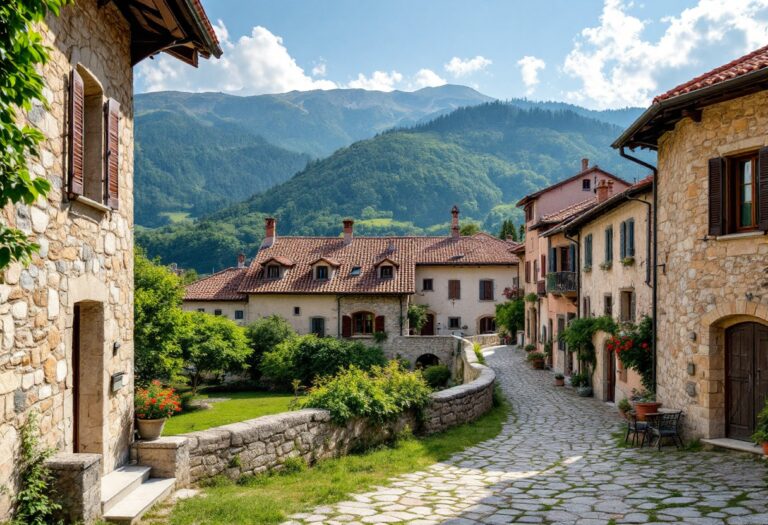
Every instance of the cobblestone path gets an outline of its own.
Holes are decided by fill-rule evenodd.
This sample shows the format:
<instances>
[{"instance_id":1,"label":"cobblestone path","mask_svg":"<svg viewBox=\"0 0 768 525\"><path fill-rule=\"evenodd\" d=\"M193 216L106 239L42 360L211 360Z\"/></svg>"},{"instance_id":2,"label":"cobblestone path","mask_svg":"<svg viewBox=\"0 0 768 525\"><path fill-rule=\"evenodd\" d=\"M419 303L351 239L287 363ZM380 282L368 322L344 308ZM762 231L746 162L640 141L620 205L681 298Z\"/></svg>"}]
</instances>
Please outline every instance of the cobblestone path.
<instances>
[{"instance_id":1,"label":"cobblestone path","mask_svg":"<svg viewBox=\"0 0 768 525\"><path fill-rule=\"evenodd\" d=\"M682 523L702 525L768 524L768 462L753 456L716 452L678 452L671 446L660 451L617 448L611 434L623 427L614 410L593 398L580 398L569 388L555 388L551 373L528 368L521 351L502 347L486 352L489 365L493 367L514 412L499 435L426 470L398 477L387 487L351 496L350 500L292 517L291 524L320 523L328 524L405 523L416 525L446 524L450 525L532 523L572 525L609 525L631 523Z\"/></svg>"}]
</instances>

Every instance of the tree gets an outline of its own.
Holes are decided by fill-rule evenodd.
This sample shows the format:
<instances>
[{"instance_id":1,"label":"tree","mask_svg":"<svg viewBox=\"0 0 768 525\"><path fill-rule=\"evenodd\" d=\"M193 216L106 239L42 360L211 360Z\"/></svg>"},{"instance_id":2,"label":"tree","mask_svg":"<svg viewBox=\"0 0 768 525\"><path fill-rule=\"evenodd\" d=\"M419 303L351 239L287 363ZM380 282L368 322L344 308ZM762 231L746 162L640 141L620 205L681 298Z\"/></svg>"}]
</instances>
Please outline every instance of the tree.
<instances>
[{"instance_id":1,"label":"tree","mask_svg":"<svg viewBox=\"0 0 768 525\"><path fill-rule=\"evenodd\" d=\"M266 353L271 351L279 344L287 339L296 335L290 324L283 318L278 315L274 315L257 320L246 327L245 332L249 345L253 352L249 358L250 372L251 376L254 380L258 380L262 374L260 368L262 356Z\"/></svg>"},{"instance_id":2,"label":"tree","mask_svg":"<svg viewBox=\"0 0 768 525\"><path fill-rule=\"evenodd\" d=\"M518 238L519 242L523 242L525 241L526 233L526 228L525 224L521 224L519 227L519 231Z\"/></svg>"},{"instance_id":3,"label":"tree","mask_svg":"<svg viewBox=\"0 0 768 525\"><path fill-rule=\"evenodd\" d=\"M162 378L172 380L179 378L183 363L179 339L184 328L181 307L183 292L180 279L166 267L146 258L140 250L135 250L134 277L135 286L134 315L134 344L136 377L139 382L146 383L155 378Z\"/></svg>"},{"instance_id":4,"label":"tree","mask_svg":"<svg viewBox=\"0 0 768 525\"><path fill-rule=\"evenodd\" d=\"M180 343L184 362L191 367L191 387L195 393L204 375L228 372L241 372L248 367L247 360L254 351L249 347L244 329L225 317L211 315L199 312L183 312L185 328L180 338Z\"/></svg>"},{"instance_id":5,"label":"tree","mask_svg":"<svg viewBox=\"0 0 768 525\"><path fill-rule=\"evenodd\" d=\"M48 193L51 184L44 178L36 178L29 172L28 159L39 157L39 145L45 138L40 131L28 125L19 125L18 110L29 112L34 101L42 102L46 108L48 103L43 95L44 80L39 71L41 66L48 61L48 48L43 45L41 35L33 29L34 25L42 21L49 11L58 17L60 10L70 0L4 0L0 5L0 127L0 210L9 204L31 204ZM13 261L29 262L32 254L40 248L20 230L0 223L0 270Z\"/></svg>"},{"instance_id":6,"label":"tree","mask_svg":"<svg viewBox=\"0 0 768 525\"><path fill-rule=\"evenodd\" d=\"M503 240L509 239L513 241L518 241L518 236L517 229L512 220L510 219L505 219L502 223L498 237Z\"/></svg>"},{"instance_id":7,"label":"tree","mask_svg":"<svg viewBox=\"0 0 768 525\"><path fill-rule=\"evenodd\" d=\"M510 335L514 336L518 331L523 329L524 323L524 310L525 308L523 299L517 299L496 305L496 322L497 326L502 328Z\"/></svg>"},{"instance_id":8,"label":"tree","mask_svg":"<svg viewBox=\"0 0 768 525\"><path fill-rule=\"evenodd\" d=\"M464 236L470 236L480 232L481 231L479 226L477 223L469 222L460 227L460 234Z\"/></svg>"},{"instance_id":9,"label":"tree","mask_svg":"<svg viewBox=\"0 0 768 525\"><path fill-rule=\"evenodd\" d=\"M409 327L414 333L418 334L426 324L428 320L428 305L410 304L407 311L407 315L409 322Z\"/></svg>"}]
</instances>

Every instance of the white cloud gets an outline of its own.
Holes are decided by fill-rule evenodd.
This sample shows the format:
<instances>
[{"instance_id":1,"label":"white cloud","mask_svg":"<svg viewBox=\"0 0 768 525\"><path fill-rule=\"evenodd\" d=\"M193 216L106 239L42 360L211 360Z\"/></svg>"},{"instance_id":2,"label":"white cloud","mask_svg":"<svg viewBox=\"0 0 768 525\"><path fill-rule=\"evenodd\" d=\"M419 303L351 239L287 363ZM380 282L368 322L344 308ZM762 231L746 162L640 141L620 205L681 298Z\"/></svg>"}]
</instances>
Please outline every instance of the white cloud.
<instances>
[{"instance_id":1,"label":"white cloud","mask_svg":"<svg viewBox=\"0 0 768 525\"><path fill-rule=\"evenodd\" d=\"M563 71L581 81L579 89L566 93L570 100L596 108L620 107L630 105L645 106L658 93L709 69L712 56L722 56L724 50L733 54L732 58L764 45L768 40L768 0L700 0L696 6L683 10L679 15L662 19L667 28L655 42L642 39L647 22L627 13L632 6L620 0L605 0L599 26L584 29L564 62ZM679 78L685 72L686 78Z\"/></svg>"},{"instance_id":2,"label":"white cloud","mask_svg":"<svg viewBox=\"0 0 768 525\"><path fill-rule=\"evenodd\" d=\"M326 62L322 61L321 62L315 65L312 70L312 75L316 77L325 77L327 72Z\"/></svg>"},{"instance_id":3,"label":"white cloud","mask_svg":"<svg viewBox=\"0 0 768 525\"><path fill-rule=\"evenodd\" d=\"M479 55L469 59L462 59L458 57L453 57L449 62L444 65L445 70L456 78L466 76L482 70L493 63L491 60Z\"/></svg>"},{"instance_id":4,"label":"white cloud","mask_svg":"<svg viewBox=\"0 0 768 525\"><path fill-rule=\"evenodd\" d=\"M363 73L359 73L357 78L348 83L346 87L360 89L382 91L391 91L396 89L396 85L403 81L403 75L394 70L389 73L382 71L374 71L370 77L366 77Z\"/></svg>"},{"instance_id":5,"label":"white cloud","mask_svg":"<svg viewBox=\"0 0 768 525\"><path fill-rule=\"evenodd\" d=\"M520 68L522 80L527 89L526 90L527 94L530 95L534 92L536 86L540 81L539 76L539 71L546 68L546 64L542 59L528 55L519 60L517 64Z\"/></svg>"},{"instance_id":6,"label":"white cloud","mask_svg":"<svg viewBox=\"0 0 768 525\"><path fill-rule=\"evenodd\" d=\"M420 89L426 87L435 87L443 85L447 83L445 79L441 78L438 74L431 70L426 68L418 71L414 76L412 82L414 89Z\"/></svg>"},{"instance_id":7,"label":"white cloud","mask_svg":"<svg viewBox=\"0 0 768 525\"><path fill-rule=\"evenodd\" d=\"M333 81L312 78L308 76L286 49L281 38L262 26L254 27L250 35L244 35L235 42L231 41L226 27L220 19L214 28L225 52L220 59L201 60L198 69L192 68L162 53L152 61L144 61L137 67L136 76L143 84L146 91L173 90L196 91L221 91L248 94L278 93L294 90L331 89L338 87Z\"/></svg>"}]
</instances>

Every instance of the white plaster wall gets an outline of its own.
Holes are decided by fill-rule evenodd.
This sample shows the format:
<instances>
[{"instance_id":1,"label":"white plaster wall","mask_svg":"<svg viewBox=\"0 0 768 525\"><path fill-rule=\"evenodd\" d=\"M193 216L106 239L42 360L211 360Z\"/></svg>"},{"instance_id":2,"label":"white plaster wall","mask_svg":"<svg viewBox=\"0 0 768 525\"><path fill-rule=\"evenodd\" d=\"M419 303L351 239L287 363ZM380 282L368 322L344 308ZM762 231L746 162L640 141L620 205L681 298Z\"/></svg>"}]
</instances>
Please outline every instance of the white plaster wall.
<instances>
[{"instance_id":1,"label":"white plaster wall","mask_svg":"<svg viewBox=\"0 0 768 525\"><path fill-rule=\"evenodd\" d=\"M241 325L248 324L247 309L248 303L244 301L183 301L182 309L186 311L197 311L202 308L207 313L213 315L216 309L222 310L222 316L234 321ZM244 313L244 318L240 320L235 319L235 310L242 310Z\"/></svg>"},{"instance_id":2,"label":"white plaster wall","mask_svg":"<svg viewBox=\"0 0 768 525\"><path fill-rule=\"evenodd\" d=\"M285 294L260 294L256 295L250 295L246 310L246 322L250 323L260 318L278 314L289 322L296 332L303 335L310 333L310 318L315 317L321 317L325 319L326 335L336 336L338 323L337 302L335 295ZM294 315L294 307L300 307L300 315Z\"/></svg>"}]
</instances>

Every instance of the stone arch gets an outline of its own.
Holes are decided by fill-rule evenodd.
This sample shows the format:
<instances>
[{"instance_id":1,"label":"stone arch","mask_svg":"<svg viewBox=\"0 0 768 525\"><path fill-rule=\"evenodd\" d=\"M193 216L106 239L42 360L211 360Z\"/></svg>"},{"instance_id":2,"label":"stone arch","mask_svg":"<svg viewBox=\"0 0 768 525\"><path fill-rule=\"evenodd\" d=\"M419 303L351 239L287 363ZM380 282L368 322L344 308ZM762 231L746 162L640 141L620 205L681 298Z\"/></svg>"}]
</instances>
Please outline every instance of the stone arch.
<instances>
[{"instance_id":1,"label":"stone arch","mask_svg":"<svg viewBox=\"0 0 768 525\"><path fill-rule=\"evenodd\" d=\"M476 333L481 334L496 333L496 323L494 315L483 315L478 317L476 321Z\"/></svg>"},{"instance_id":2,"label":"stone arch","mask_svg":"<svg viewBox=\"0 0 768 525\"><path fill-rule=\"evenodd\" d=\"M426 353L421 355L416 359L415 366L417 368L426 368L429 366L440 365L440 359L434 354L430 353Z\"/></svg>"}]
</instances>

